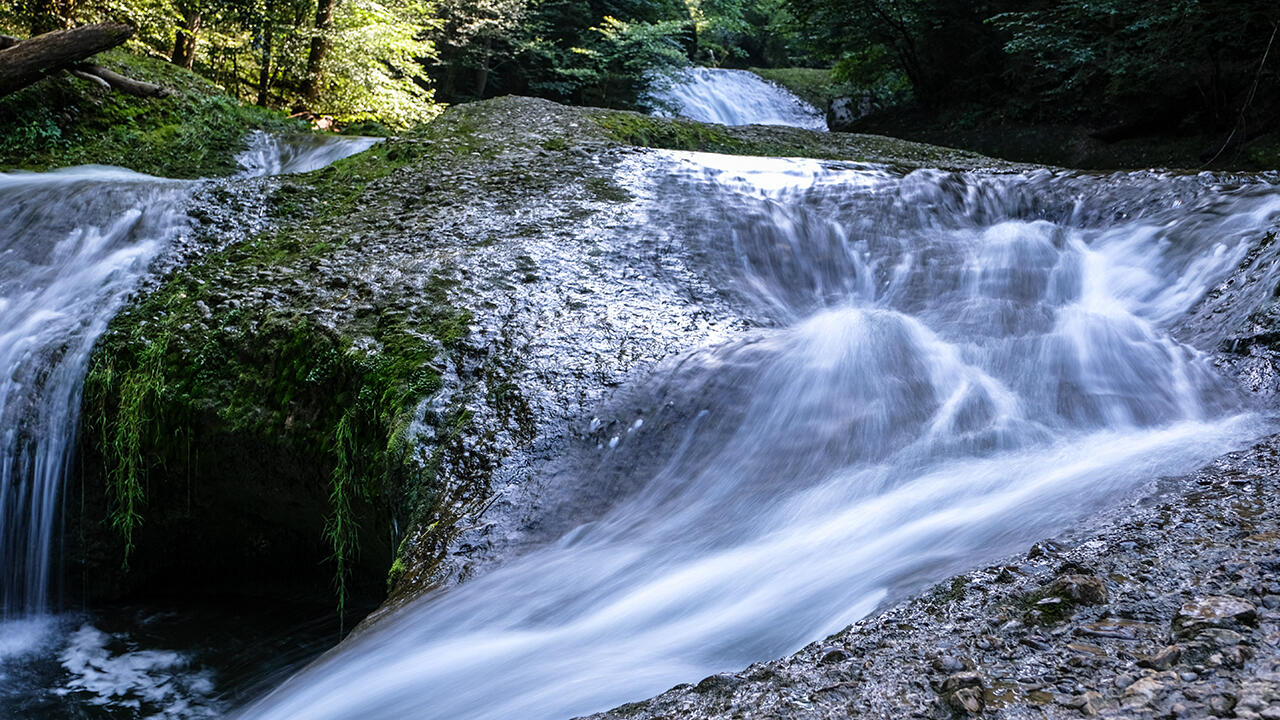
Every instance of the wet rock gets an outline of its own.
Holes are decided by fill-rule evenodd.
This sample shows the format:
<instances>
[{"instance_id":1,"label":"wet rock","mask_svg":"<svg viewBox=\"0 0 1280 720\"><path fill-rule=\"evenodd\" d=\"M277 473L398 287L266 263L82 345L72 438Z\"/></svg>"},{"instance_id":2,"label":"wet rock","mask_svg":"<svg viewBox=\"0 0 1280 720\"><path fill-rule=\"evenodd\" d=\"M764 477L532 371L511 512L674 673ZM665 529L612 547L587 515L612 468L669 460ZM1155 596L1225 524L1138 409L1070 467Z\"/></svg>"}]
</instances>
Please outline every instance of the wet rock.
<instances>
[{"instance_id":1,"label":"wet rock","mask_svg":"<svg viewBox=\"0 0 1280 720\"><path fill-rule=\"evenodd\" d=\"M962 671L949 675L942 683L940 689L942 693L950 693L962 688L983 687L983 679L980 673L973 671Z\"/></svg>"},{"instance_id":2,"label":"wet rock","mask_svg":"<svg viewBox=\"0 0 1280 720\"><path fill-rule=\"evenodd\" d=\"M1123 699L1126 704L1132 706L1152 705L1158 698L1166 693L1171 685L1177 683L1176 673L1163 672L1157 674L1140 678L1127 686L1123 693Z\"/></svg>"},{"instance_id":3,"label":"wet rock","mask_svg":"<svg viewBox=\"0 0 1280 720\"><path fill-rule=\"evenodd\" d=\"M819 662L826 664L835 664L846 661L852 657L850 653L843 649L839 648L833 648L824 652Z\"/></svg>"},{"instance_id":4,"label":"wet rock","mask_svg":"<svg viewBox=\"0 0 1280 720\"><path fill-rule=\"evenodd\" d=\"M974 715L982 713L985 708L985 698L981 688L975 687L966 687L955 691L946 696L948 706L954 711Z\"/></svg>"},{"instance_id":5,"label":"wet rock","mask_svg":"<svg viewBox=\"0 0 1280 720\"><path fill-rule=\"evenodd\" d=\"M957 673L970 668L961 659L948 655L943 655L932 658L931 665L936 671L942 673Z\"/></svg>"},{"instance_id":6,"label":"wet rock","mask_svg":"<svg viewBox=\"0 0 1280 720\"><path fill-rule=\"evenodd\" d=\"M832 100L827 110L826 119L827 125L830 130L840 132L851 132L856 121L870 114L873 108L873 103L870 94L864 94L856 98L852 97L843 97Z\"/></svg>"},{"instance_id":7,"label":"wet rock","mask_svg":"<svg viewBox=\"0 0 1280 720\"><path fill-rule=\"evenodd\" d=\"M704 693L727 692L744 682L742 678L730 673L722 673L710 676L701 681L694 687L695 691Z\"/></svg>"},{"instance_id":8,"label":"wet rock","mask_svg":"<svg viewBox=\"0 0 1280 720\"><path fill-rule=\"evenodd\" d=\"M1071 574L1060 577L1050 586L1049 591L1053 596L1069 600L1074 603L1082 605L1094 605L1105 604L1108 600L1108 593L1104 581L1100 578L1087 575Z\"/></svg>"},{"instance_id":9,"label":"wet rock","mask_svg":"<svg viewBox=\"0 0 1280 720\"><path fill-rule=\"evenodd\" d=\"M1237 632L1231 630L1219 628L1210 628L1197 634L1196 639L1213 647L1217 648L1221 648L1233 646L1241 644L1245 640L1244 636Z\"/></svg>"},{"instance_id":10,"label":"wet rock","mask_svg":"<svg viewBox=\"0 0 1280 720\"><path fill-rule=\"evenodd\" d=\"M1103 699L1099 693L1090 691L1072 697L1063 704L1067 707L1078 710L1081 714L1090 717L1095 716L1099 713Z\"/></svg>"},{"instance_id":11,"label":"wet rock","mask_svg":"<svg viewBox=\"0 0 1280 720\"><path fill-rule=\"evenodd\" d=\"M1231 596L1209 596L1184 603L1173 620L1173 628L1176 634L1182 637L1190 637L1207 628L1224 628L1257 625L1257 610L1254 604L1242 598Z\"/></svg>"},{"instance_id":12,"label":"wet rock","mask_svg":"<svg viewBox=\"0 0 1280 720\"><path fill-rule=\"evenodd\" d=\"M1224 694L1211 697L1208 703L1211 713L1216 716L1225 717L1232 715L1236 704L1235 698Z\"/></svg>"},{"instance_id":13,"label":"wet rock","mask_svg":"<svg viewBox=\"0 0 1280 720\"><path fill-rule=\"evenodd\" d=\"M1166 647L1160 651L1152 655L1140 656L1137 664L1140 667L1158 670L1167 670L1177 663L1182 651L1182 647L1176 645Z\"/></svg>"}]
</instances>

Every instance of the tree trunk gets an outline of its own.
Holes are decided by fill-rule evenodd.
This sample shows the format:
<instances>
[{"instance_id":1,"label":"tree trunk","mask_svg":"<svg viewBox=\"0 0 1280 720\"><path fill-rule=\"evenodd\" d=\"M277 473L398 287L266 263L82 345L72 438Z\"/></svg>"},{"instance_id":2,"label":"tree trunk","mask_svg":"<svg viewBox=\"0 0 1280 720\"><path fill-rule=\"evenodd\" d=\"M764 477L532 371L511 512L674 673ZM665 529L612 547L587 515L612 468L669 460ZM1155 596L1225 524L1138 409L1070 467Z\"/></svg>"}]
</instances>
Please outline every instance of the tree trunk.
<instances>
[{"instance_id":1,"label":"tree trunk","mask_svg":"<svg viewBox=\"0 0 1280 720\"><path fill-rule=\"evenodd\" d=\"M263 31L263 40L257 88L256 104L263 107L267 106L269 97L270 79L272 56L273 26L269 19L265 24Z\"/></svg>"},{"instance_id":2,"label":"tree trunk","mask_svg":"<svg viewBox=\"0 0 1280 720\"><path fill-rule=\"evenodd\" d=\"M480 55L479 63L475 70L474 78L475 96L478 99L483 99L488 82L490 68L489 67L491 40L486 37L483 49Z\"/></svg>"},{"instance_id":3,"label":"tree trunk","mask_svg":"<svg viewBox=\"0 0 1280 720\"><path fill-rule=\"evenodd\" d=\"M62 70L71 69L93 55L124 43L134 32L132 28L119 24L101 24L51 32L22 41L0 50L0 97L13 93L49 75Z\"/></svg>"},{"instance_id":4,"label":"tree trunk","mask_svg":"<svg viewBox=\"0 0 1280 720\"><path fill-rule=\"evenodd\" d=\"M202 14L197 10L183 9L182 14L182 20L175 33L174 47L171 56L171 62L187 69L192 69L195 55L196 40L202 25Z\"/></svg>"},{"instance_id":5,"label":"tree trunk","mask_svg":"<svg viewBox=\"0 0 1280 720\"><path fill-rule=\"evenodd\" d=\"M314 32L311 38L307 66L307 72L302 88L303 103L309 108L315 105L319 97L320 89L320 82L324 59L330 47L330 40L328 32L331 28L337 0L317 0L317 8Z\"/></svg>"}]
</instances>

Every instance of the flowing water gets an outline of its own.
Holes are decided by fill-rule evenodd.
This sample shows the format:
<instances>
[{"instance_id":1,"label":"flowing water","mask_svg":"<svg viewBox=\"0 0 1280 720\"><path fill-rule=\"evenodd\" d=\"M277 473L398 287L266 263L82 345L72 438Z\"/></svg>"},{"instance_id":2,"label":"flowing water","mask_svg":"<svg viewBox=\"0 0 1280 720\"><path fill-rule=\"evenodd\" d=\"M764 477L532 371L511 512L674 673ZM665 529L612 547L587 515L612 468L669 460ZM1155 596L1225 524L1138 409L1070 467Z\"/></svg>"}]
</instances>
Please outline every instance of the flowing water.
<instances>
[{"instance_id":1,"label":"flowing water","mask_svg":"<svg viewBox=\"0 0 1280 720\"><path fill-rule=\"evenodd\" d=\"M652 93L652 98L659 106L659 115L672 114L703 122L731 125L783 125L823 131L827 129L823 113L787 90L749 71L696 67L683 70L666 86Z\"/></svg>"},{"instance_id":2,"label":"flowing water","mask_svg":"<svg viewBox=\"0 0 1280 720\"><path fill-rule=\"evenodd\" d=\"M184 206L198 182L165 180L113 167L88 166L43 173L0 173L0 683L6 676L3 665L53 641L65 620L47 615L58 608L55 577L60 534L61 488L75 448L81 387L92 345L159 256L191 230ZM310 170L369 147L376 140L365 138L287 141L259 134L241 159L245 176Z\"/></svg>"},{"instance_id":3,"label":"flowing water","mask_svg":"<svg viewBox=\"0 0 1280 720\"><path fill-rule=\"evenodd\" d=\"M671 686L788 653L950 573L991 560L1070 527L1162 475L1181 474L1265 432L1268 425L1212 366L1204 350L1181 339L1179 322L1280 221L1280 190L1265 182L1226 187L1207 177L1124 175L894 173L881 169L810 161L671 154L659 172L648 223L682 237L688 256L759 328L671 360L630 394L656 410L598 445L598 464L582 463L581 485L615 499L610 509L550 543L464 584L418 599L339 647L238 715L259 720L567 718L650 696ZM652 466L650 453L662 455L656 472L617 475L599 468Z\"/></svg>"}]
</instances>

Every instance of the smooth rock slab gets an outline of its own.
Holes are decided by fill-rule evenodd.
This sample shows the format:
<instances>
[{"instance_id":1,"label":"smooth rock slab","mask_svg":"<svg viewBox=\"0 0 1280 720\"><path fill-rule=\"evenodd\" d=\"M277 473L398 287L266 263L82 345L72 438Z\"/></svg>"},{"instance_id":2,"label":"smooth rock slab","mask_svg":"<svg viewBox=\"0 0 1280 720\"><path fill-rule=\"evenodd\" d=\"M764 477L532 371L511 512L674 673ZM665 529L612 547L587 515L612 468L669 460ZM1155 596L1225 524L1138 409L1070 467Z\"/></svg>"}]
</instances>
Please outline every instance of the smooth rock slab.
<instances>
[{"instance_id":1,"label":"smooth rock slab","mask_svg":"<svg viewBox=\"0 0 1280 720\"><path fill-rule=\"evenodd\" d=\"M1210 628L1228 628L1242 626L1257 626L1257 610L1254 604L1241 597L1225 596L1209 596L1184 603L1173 620L1173 631L1180 636L1188 637Z\"/></svg>"}]
</instances>

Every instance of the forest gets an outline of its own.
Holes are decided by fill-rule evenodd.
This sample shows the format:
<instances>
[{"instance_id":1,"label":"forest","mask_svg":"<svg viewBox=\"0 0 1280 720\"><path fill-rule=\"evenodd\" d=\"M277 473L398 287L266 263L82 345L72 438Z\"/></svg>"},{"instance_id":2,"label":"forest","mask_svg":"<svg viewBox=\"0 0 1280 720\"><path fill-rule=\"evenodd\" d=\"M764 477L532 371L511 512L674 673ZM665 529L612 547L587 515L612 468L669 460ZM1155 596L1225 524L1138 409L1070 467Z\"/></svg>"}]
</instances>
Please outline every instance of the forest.
<instances>
[{"instance_id":1,"label":"forest","mask_svg":"<svg viewBox=\"0 0 1280 720\"><path fill-rule=\"evenodd\" d=\"M30 720L671 720L910 718L1280 718L1280 1L1248 0L0 0L0 717Z\"/></svg>"},{"instance_id":2,"label":"forest","mask_svg":"<svg viewBox=\"0 0 1280 720\"><path fill-rule=\"evenodd\" d=\"M1037 2L916 0L19 0L0 9L0 23L21 36L92 22L118 21L136 28L132 48L194 70L245 102L352 123L368 120L399 128L432 118L443 105L515 93L574 104L641 109L651 103L646 91L675 69L692 64L716 67L813 68L821 73L789 76L824 98L856 96L889 120L880 124L881 131L898 125L967 126L1007 123L1076 123L1107 141L1143 135L1220 134L1229 147L1273 130L1280 117L1280 60L1274 47L1280 7L1268 0L1041 0Z\"/></svg>"}]
</instances>

